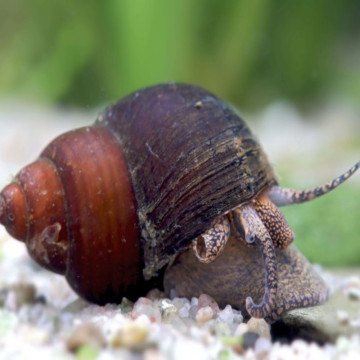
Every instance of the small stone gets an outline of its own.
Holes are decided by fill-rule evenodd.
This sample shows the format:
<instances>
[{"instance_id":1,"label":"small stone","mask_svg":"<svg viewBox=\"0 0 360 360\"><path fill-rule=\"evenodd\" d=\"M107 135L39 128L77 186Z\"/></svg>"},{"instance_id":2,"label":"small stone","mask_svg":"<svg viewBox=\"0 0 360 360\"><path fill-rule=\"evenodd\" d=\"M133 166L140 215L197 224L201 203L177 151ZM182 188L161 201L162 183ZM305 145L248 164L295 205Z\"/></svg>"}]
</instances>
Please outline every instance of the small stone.
<instances>
[{"instance_id":1,"label":"small stone","mask_svg":"<svg viewBox=\"0 0 360 360\"><path fill-rule=\"evenodd\" d=\"M224 322L228 324L230 324L233 322L234 316L233 314L231 305L227 305L223 310L219 311L218 316L219 319Z\"/></svg>"},{"instance_id":2,"label":"small stone","mask_svg":"<svg viewBox=\"0 0 360 360\"><path fill-rule=\"evenodd\" d=\"M163 316L164 317L168 317L177 313L177 309L175 305L168 299L162 299L159 304L161 313Z\"/></svg>"},{"instance_id":3,"label":"small stone","mask_svg":"<svg viewBox=\"0 0 360 360\"><path fill-rule=\"evenodd\" d=\"M181 333L185 333L188 331L188 327L185 322L187 320L186 318L184 322L184 320L178 317L174 316L171 320L171 327L174 329L176 329L176 331ZM190 320L189 318L188 320ZM169 322L170 324L170 321Z\"/></svg>"},{"instance_id":4,"label":"small stone","mask_svg":"<svg viewBox=\"0 0 360 360\"><path fill-rule=\"evenodd\" d=\"M240 311L232 309L231 305L227 305L223 310L219 311L218 315L218 319L221 321L225 322L229 327L232 333L233 332L234 332L239 323L242 323L243 319L243 318Z\"/></svg>"},{"instance_id":5,"label":"small stone","mask_svg":"<svg viewBox=\"0 0 360 360\"><path fill-rule=\"evenodd\" d=\"M240 310L232 309L233 315L233 320L234 324L239 324L243 322L243 318L242 314Z\"/></svg>"},{"instance_id":6,"label":"small stone","mask_svg":"<svg viewBox=\"0 0 360 360\"><path fill-rule=\"evenodd\" d=\"M81 312L83 310L87 307L89 306L89 302L88 302L83 299L79 298L77 299L66 306L63 311L68 313L72 313L72 314Z\"/></svg>"},{"instance_id":7,"label":"small stone","mask_svg":"<svg viewBox=\"0 0 360 360\"><path fill-rule=\"evenodd\" d=\"M143 354L143 360L166 360L164 356L156 349L152 348L148 348L150 349L146 349Z\"/></svg>"},{"instance_id":8,"label":"small stone","mask_svg":"<svg viewBox=\"0 0 360 360\"><path fill-rule=\"evenodd\" d=\"M226 346L231 348L235 353L239 354L243 354L244 352L244 346L243 348L244 342L244 337L242 336L231 336L229 337L223 337L222 339L222 343ZM231 360L234 357L230 357Z\"/></svg>"},{"instance_id":9,"label":"small stone","mask_svg":"<svg viewBox=\"0 0 360 360\"><path fill-rule=\"evenodd\" d=\"M240 323L237 327L234 333L234 336L241 336L245 334L245 333L249 331L249 328L247 324L245 323Z\"/></svg>"},{"instance_id":10,"label":"small stone","mask_svg":"<svg viewBox=\"0 0 360 360\"><path fill-rule=\"evenodd\" d=\"M348 338L344 336L339 336L337 340L336 341L336 347L340 352L344 352L348 351L351 346L351 342L350 342L349 338Z\"/></svg>"},{"instance_id":11,"label":"small stone","mask_svg":"<svg viewBox=\"0 0 360 360\"><path fill-rule=\"evenodd\" d=\"M125 314L131 312L134 306L134 303L130 300L125 297L124 297L121 302L120 307L122 313Z\"/></svg>"},{"instance_id":12,"label":"small stone","mask_svg":"<svg viewBox=\"0 0 360 360\"><path fill-rule=\"evenodd\" d=\"M131 318L135 319L139 316L141 315L145 315L149 318L151 322L160 322L161 320L161 314L159 309L155 307L153 303L154 302L149 299L145 298L139 298L134 305L134 307L131 313L130 314Z\"/></svg>"},{"instance_id":13,"label":"small stone","mask_svg":"<svg viewBox=\"0 0 360 360\"><path fill-rule=\"evenodd\" d=\"M77 327L67 341L66 345L67 349L71 352L76 352L81 346L86 345L90 345L96 348L102 348L106 346L106 341L102 332L100 328L93 323L83 323Z\"/></svg>"},{"instance_id":14,"label":"small stone","mask_svg":"<svg viewBox=\"0 0 360 360\"><path fill-rule=\"evenodd\" d=\"M175 360L193 359L200 360L204 359L209 359L206 348L199 342L192 339L183 338L175 342L174 343L169 352L168 358Z\"/></svg>"},{"instance_id":15,"label":"small stone","mask_svg":"<svg viewBox=\"0 0 360 360\"><path fill-rule=\"evenodd\" d=\"M188 306L186 307L190 308L190 303L188 299L184 298L174 298L172 301L172 302L177 309L179 310L185 306Z\"/></svg>"},{"instance_id":16,"label":"small stone","mask_svg":"<svg viewBox=\"0 0 360 360\"><path fill-rule=\"evenodd\" d=\"M247 333L243 334L243 348L246 350L250 348L254 348L255 344L259 337L260 336L256 333L252 332L245 332Z\"/></svg>"},{"instance_id":17,"label":"small stone","mask_svg":"<svg viewBox=\"0 0 360 360\"><path fill-rule=\"evenodd\" d=\"M354 329L358 329L356 330L360 329L360 319L358 318L356 319L354 319L350 321L350 326Z\"/></svg>"},{"instance_id":18,"label":"small stone","mask_svg":"<svg viewBox=\"0 0 360 360\"><path fill-rule=\"evenodd\" d=\"M210 306L206 306L198 309L195 319L197 323L202 324L200 323L204 323L212 319L214 315L214 313L211 307Z\"/></svg>"},{"instance_id":19,"label":"small stone","mask_svg":"<svg viewBox=\"0 0 360 360\"><path fill-rule=\"evenodd\" d=\"M197 315L198 309L197 305L192 305L189 310L189 316L190 318L195 320Z\"/></svg>"},{"instance_id":20,"label":"small stone","mask_svg":"<svg viewBox=\"0 0 360 360\"><path fill-rule=\"evenodd\" d=\"M198 298L194 297L192 297L191 300L190 304L192 305L190 306L198 306L199 301Z\"/></svg>"},{"instance_id":21,"label":"small stone","mask_svg":"<svg viewBox=\"0 0 360 360\"><path fill-rule=\"evenodd\" d=\"M145 327L142 323L131 322L126 324L117 332L113 338L111 343L112 347L129 347L131 348L138 347L144 343L148 337L149 331L148 327Z\"/></svg>"},{"instance_id":22,"label":"small stone","mask_svg":"<svg viewBox=\"0 0 360 360\"><path fill-rule=\"evenodd\" d=\"M13 331L17 324L19 319L18 318L14 313L4 309L0 309L0 338L3 338L6 334L11 332L12 331Z\"/></svg>"},{"instance_id":23,"label":"small stone","mask_svg":"<svg viewBox=\"0 0 360 360\"><path fill-rule=\"evenodd\" d=\"M185 318L189 317L189 312L190 306L185 306L181 307L178 311L178 313L181 318Z\"/></svg>"},{"instance_id":24,"label":"small stone","mask_svg":"<svg viewBox=\"0 0 360 360\"><path fill-rule=\"evenodd\" d=\"M252 332L257 334L261 337L263 337L269 340L271 339L270 331L270 327L268 323L263 319L257 319L252 317L247 323L248 329L249 327L249 332Z\"/></svg>"},{"instance_id":25,"label":"small stone","mask_svg":"<svg viewBox=\"0 0 360 360\"><path fill-rule=\"evenodd\" d=\"M147 293L146 298L153 300L159 300L157 299L165 298L165 293L160 290L156 288L151 290Z\"/></svg>"},{"instance_id":26,"label":"small stone","mask_svg":"<svg viewBox=\"0 0 360 360\"><path fill-rule=\"evenodd\" d=\"M344 325L348 324L349 320L349 315L347 311L341 310L337 310L336 314L339 324Z\"/></svg>"},{"instance_id":27,"label":"small stone","mask_svg":"<svg viewBox=\"0 0 360 360\"><path fill-rule=\"evenodd\" d=\"M145 305L152 305L153 303L153 301L152 300L145 297L141 297L135 302L134 307Z\"/></svg>"},{"instance_id":28,"label":"small stone","mask_svg":"<svg viewBox=\"0 0 360 360\"><path fill-rule=\"evenodd\" d=\"M143 314L142 314L138 316L135 321L136 323L141 325L147 328L150 327L151 323L151 321L147 315Z\"/></svg>"},{"instance_id":29,"label":"small stone","mask_svg":"<svg viewBox=\"0 0 360 360\"><path fill-rule=\"evenodd\" d=\"M360 288L350 288L348 291L348 295L350 299L355 300L359 300L360 298Z\"/></svg>"},{"instance_id":30,"label":"small stone","mask_svg":"<svg viewBox=\"0 0 360 360\"><path fill-rule=\"evenodd\" d=\"M272 346L271 341L265 338L261 337L259 337L256 341L254 347L255 354L257 355L257 358L265 358L267 354L271 351Z\"/></svg>"},{"instance_id":31,"label":"small stone","mask_svg":"<svg viewBox=\"0 0 360 360\"><path fill-rule=\"evenodd\" d=\"M215 315L219 313L220 311L219 307L217 303L213 298L208 295L204 294L199 295L198 306L199 309L202 308L209 306L210 306L212 310Z\"/></svg>"},{"instance_id":32,"label":"small stone","mask_svg":"<svg viewBox=\"0 0 360 360\"><path fill-rule=\"evenodd\" d=\"M347 288L350 287L356 288L360 288L360 277L356 276L350 276L346 278L344 282L343 287Z\"/></svg>"},{"instance_id":33,"label":"small stone","mask_svg":"<svg viewBox=\"0 0 360 360\"><path fill-rule=\"evenodd\" d=\"M30 283L17 283L12 285L6 286L2 291L0 295L1 302L4 306L10 310L14 311L25 304L31 304L35 303L36 295L36 289L34 285Z\"/></svg>"},{"instance_id":34,"label":"small stone","mask_svg":"<svg viewBox=\"0 0 360 360\"><path fill-rule=\"evenodd\" d=\"M213 331L212 332L216 334L217 337L229 337L231 336L231 332L230 328L228 324L224 322L219 322L221 323L215 323L212 328Z\"/></svg>"},{"instance_id":35,"label":"small stone","mask_svg":"<svg viewBox=\"0 0 360 360\"><path fill-rule=\"evenodd\" d=\"M18 331L18 335L23 339L35 345L44 345L48 343L50 339L49 335L43 330L37 327L29 325L23 325Z\"/></svg>"},{"instance_id":36,"label":"small stone","mask_svg":"<svg viewBox=\"0 0 360 360\"><path fill-rule=\"evenodd\" d=\"M36 296L35 301L37 303L45 305L47 302L46 296L42 294L40 294Z\"/></svg>"},{"instance_id":37,"label":"small stone","mask_svg":"<svg viewBox=\"0 0 360 360\"><path fill-rule=\"evenodd\" d=\"M14 291L16 295L17 303L19 307L23 305L24 304L31 304L35 302L36 296L36 289L34 285L33 284L25 283L20 283L13 286L12 287L12 291Z\"/></svg>"}]
</instances>

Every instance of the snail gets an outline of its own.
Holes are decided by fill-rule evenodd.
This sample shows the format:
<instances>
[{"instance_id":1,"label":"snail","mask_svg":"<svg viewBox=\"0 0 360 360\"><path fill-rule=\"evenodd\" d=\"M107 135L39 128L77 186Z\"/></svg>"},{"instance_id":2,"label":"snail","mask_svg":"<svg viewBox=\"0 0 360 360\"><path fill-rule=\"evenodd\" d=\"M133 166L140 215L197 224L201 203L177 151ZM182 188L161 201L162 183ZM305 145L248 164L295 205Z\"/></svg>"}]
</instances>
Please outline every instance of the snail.
<instances>
[{"instance_id":1,"label":"snail","mask_svg":"<svg viewBox=\"0 0 360 360\"><path fill-rule=\"evenodd\" d=\"M262 148L245 123L229 105L202 88L190 85L170 83L150 87L131 94L105 110L92 126L80 128L59 136L45 148L36 161L23 168L0 194L0 222L14 238L25 242L30 256L43 267L65 276L69 284L80 296L93 303L119 302L123 296L134 299L145 294L155 284L162 283L167 266L175 261L177 255L189 249L204 269L221 259L239 264L248 256L248 248L253 250L254 264L243 278L245 293L261 273L263 295L246 296L245 307L251 316L265 318L281 315L284 304L279 303L279 294L291 294L297 292L291 279L295 273L301 276L299 254L287 246L294 240L294 234L278 207L311 200L337 187L360 167L360 162L344 174L327 184L310 190L294 190L281 188ZM307 288L320 288L310 273L309 282L285 309L306 305L306 296L309 304L321 303L326 297L323 290L315 296ZM228 251L233 247L238 248L236 260ZM287 263L294 265L285 271L278 268ZM231 268L231 276L237 278L236 266ZM167 280L174 276L170 266ZM220 271L216 276L220 283L222 276Z\"/></svg>"}]
</instances>

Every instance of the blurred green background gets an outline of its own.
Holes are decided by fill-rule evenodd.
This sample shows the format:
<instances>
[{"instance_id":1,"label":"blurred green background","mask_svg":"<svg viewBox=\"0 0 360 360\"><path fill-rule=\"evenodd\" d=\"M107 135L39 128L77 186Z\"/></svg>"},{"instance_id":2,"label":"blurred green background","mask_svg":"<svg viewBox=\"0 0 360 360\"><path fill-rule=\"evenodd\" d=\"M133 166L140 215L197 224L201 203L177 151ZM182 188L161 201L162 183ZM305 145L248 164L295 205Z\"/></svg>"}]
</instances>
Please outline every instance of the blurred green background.
<instances>
[{"instance_id":1,"label":"blurred green background","mask_svg":"<svg viewBox=\"0 0 360 360\"><path fill-rule=\"evenodd\" d=\"M313 108L334 98L343 99L360 109L360 1L305 0L299 1L277 0L177 0L124 0L86 1L0 0L0 97L23 99L46 104L92 108L106 104L142 87L165 81L179 81L199 84L239 107L248 111L262 108L279 99L286 99L300 109ZM311 260L327 265L360 265L360 195L359 182L351 184L316 202L284 211L297 234L297 244ZM285 177L285 185L302 186ZM343 203L346 198L346 211L338 205ZM358 135L354 147L360 147Z\"/></svg>"},{"instance_id":2,"label":"blurred green background","mask_svg":"<svg viewBox=\"0 0 360 360\"><path fill-rule=\"evenodd\" d=\"M49 102L90 106L117 98L129 92L150 84L172 80L197 83L236 104L252 107L262 106L281 96L299 103L321 98L335 92L356 100L360 97L360 20L360 2L351 0L305 0L299 1L277 0L195 0L124 0L86 1L0 0L0 94L14 94Z\"/></svg>"}]
</instances>

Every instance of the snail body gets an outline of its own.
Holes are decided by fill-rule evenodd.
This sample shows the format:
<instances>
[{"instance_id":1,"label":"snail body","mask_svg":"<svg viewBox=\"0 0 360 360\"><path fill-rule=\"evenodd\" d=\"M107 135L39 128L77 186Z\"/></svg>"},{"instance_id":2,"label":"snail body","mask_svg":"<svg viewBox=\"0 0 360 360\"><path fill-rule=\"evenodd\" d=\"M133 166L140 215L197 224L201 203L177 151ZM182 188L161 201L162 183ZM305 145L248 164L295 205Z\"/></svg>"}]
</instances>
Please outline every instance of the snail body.
<instances>
[{"instance_id":1,"label":"snail body","mask_svg":"<svg viewBox=\"0 0 360 360\"><path fill-rule=\"evenodd\" d=\"M205 266L199 262L191 249L180 254L166 272L164 279L164 286L167 293L175 291L177 296L190 298L204 293L214 297L221 308L229 304L233 307L239 309L245 317L249 316L246 306L246 298L250 296L256 302L261 303L266 286L266 276L263 264L261 249L257 246L250 246L239 240L231 234L229 240L222 254L213 261ZM285 249L275 248L277 268L277 290L273 306L264 317L267 321L272 322L278 319L289 311L295 308L319 305L325 302L329 295L329 289L319 274L315 271L307 260L294 246L290 245Z\"/></svg>"},{"instance_id":2,"label":"snail body","mask_svg":"<svg viewBox=\"0 0 360 360\"><path fill-rule=\"evenodd\" d=\"M124 296L133 299L143 294L158 281L162 282L163 269L180 253L191 247L199 262L206 263L214 261L223 251L230 235L247 246L258 246L265 269L263 299L256 305L250 297L246 299L246 308L252 316L267 317L276 306L278 278L275 248L282 249L292 242L294 235L277 206L306 201L330 191L356 171L360 163L329 184L311 190L301 191L280 188L267 159L259 144L245 123L231 107L210 93L198 87L182 84L164 84L145 89L130 95L111 106L101 114L93 126L78 129L60 136L47 146L36 161L22 169L13 182L4 188L0 195L0 221L14 238L24 241L32 258L49 270L65 275L72 288L81 296L94 303L118 302Z\"/></svg>"}]
</instances>

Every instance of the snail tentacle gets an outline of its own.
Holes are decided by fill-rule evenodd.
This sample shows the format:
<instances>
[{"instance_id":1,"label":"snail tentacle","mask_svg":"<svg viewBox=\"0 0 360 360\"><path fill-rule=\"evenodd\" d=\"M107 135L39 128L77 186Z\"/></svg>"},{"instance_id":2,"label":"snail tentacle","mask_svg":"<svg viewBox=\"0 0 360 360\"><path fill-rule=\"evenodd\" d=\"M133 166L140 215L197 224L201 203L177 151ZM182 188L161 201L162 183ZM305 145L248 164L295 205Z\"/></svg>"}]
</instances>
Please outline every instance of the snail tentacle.
<instances>
[{"instance_id":1,"label":"snail tentacle","mask_svg":"<svg viewBox=\"0 0 360 360\"><path fill-rule=\"evenodd\" d=\"M284 216L277 206L265 195L261 194L253 200L252 205L256 211L260 218L263 223L267 229L270 236L276 248L284 249L291 243L294 241L295 235Z\"/></svg>"},{"instance_id":2,"label":"snail tentacle","mask_svg":"<svg viewBox=\"0 0 360 360\"><path fill-rule=\"evenodd\" d=\"M229 238L230 230L230 224L228 219L226 216L222 216L214 221L209 229L198 237L193 240L192 244L195 255L200 262L205 263L209 263L215 260L222 252Z\"/></svg>"},{"instance_id":3,"label":"snail tentacle","mask_svg":"<svg viewBox=\"0 0 360 360\"><path fill-rule=\"evenodd\" d=\"M277 186L271 187L267 194L267 195L274 204L278 206L283 206L302 203L315 199L331 191L337 187L351 177L360 167L360 161L343 174L324 184L311 189L303 190L292 189L288 188L284 188Z\"/></svg>"},{"instance_id":4,"label":"snail tentacle","mask_svg":"<svg viewBox=\"0 0 360 360\"><path fill-rule=\"evenodd\" d=\"M275 250L273 242L266 227L256 211L251 205L245 205L240 208L239 214L241 215L241 220L245 234L245 239L254 239L255 244L260 247L263 259L265 271L265 292L262 301L256 305L251 297L246 297L246 309L251 316L257 318L264 318L270 316L275 305L278 283L278 279Z\"/></svg>"}]
</instances>

